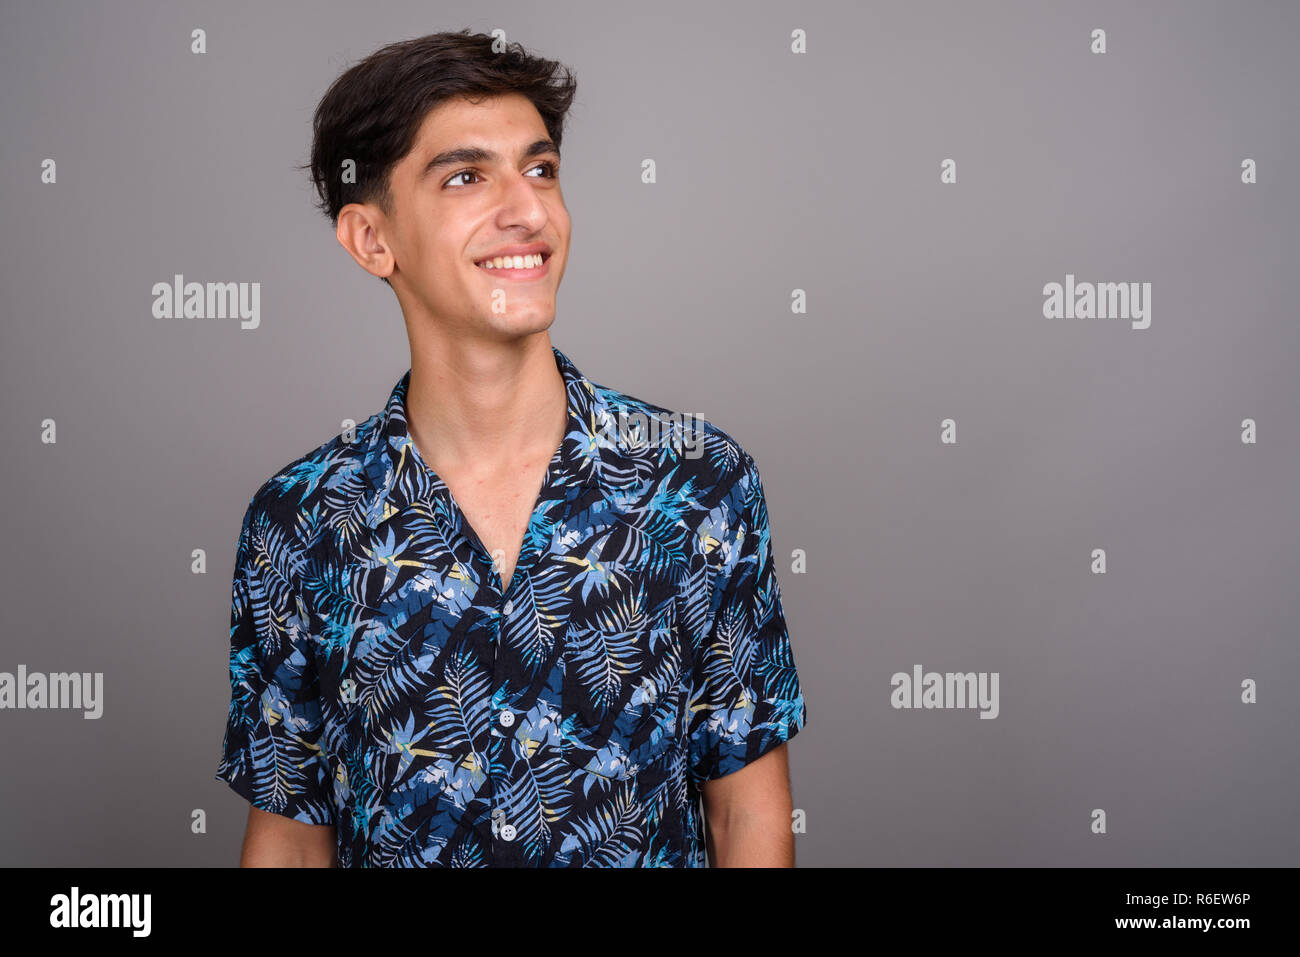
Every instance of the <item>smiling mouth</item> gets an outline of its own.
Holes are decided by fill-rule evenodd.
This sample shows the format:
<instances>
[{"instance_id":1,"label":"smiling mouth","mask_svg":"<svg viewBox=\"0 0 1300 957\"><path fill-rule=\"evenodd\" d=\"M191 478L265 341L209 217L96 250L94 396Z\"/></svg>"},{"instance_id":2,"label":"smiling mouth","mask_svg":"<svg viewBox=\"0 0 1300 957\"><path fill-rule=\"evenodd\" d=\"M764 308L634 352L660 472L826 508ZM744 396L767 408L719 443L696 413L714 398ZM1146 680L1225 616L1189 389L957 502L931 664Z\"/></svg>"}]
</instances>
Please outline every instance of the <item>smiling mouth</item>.
<instances>
[{"instance_id":1,"label":"smiling mouth","mask_svg":"<svg viewBox=\"0 0 1300 957\"><path fill-rule=\"evenodd\" d=\"M526 256L506 257L498 257L492 260L486 260L475 263L476 267L495 274L503 278L516 279L532 279L545 275L549 269L548 265L551 253L541 253Z\"/></svg>"}]
</instances>

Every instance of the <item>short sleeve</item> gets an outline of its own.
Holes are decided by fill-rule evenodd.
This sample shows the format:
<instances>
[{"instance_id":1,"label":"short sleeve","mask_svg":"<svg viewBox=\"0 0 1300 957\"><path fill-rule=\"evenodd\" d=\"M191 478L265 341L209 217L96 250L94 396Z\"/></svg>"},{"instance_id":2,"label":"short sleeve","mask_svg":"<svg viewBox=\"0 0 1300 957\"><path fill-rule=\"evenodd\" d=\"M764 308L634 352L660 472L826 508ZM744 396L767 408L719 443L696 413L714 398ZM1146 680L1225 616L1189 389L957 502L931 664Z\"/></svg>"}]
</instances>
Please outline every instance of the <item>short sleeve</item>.
<instances>
[{"instance_id":1,"label":"short sleeve","mask_svg":"<svg viewBox=\"0 0 1300 957\"><path fill-rule=\"evenodd\" d=\"M319 746L323 726L320 690L307 628L294 584L293 560L283 533L250 503L239 538L232 588L229 671L231 698L221 758L215 775L258 808L310 824L336 824L330 775Z\"/></svg>"},{"instance_id":2,"label":"short sleeve","mask_svg":"<svg viewBox=\"0 0 1300 957\"><path fill-rule=\"evenodd\" d=\"M709 780L736 771L788 740L805 725L807 714L781 601L763 488L754 460L745 453L743 474L730 494L719 504L720 518L714 524L716 543L711 551L710 565L717 565L710 596L713 615L703 647L698 649L692 666L688 726L691 775L698 780Z\"/></svg>"}]
</instances>

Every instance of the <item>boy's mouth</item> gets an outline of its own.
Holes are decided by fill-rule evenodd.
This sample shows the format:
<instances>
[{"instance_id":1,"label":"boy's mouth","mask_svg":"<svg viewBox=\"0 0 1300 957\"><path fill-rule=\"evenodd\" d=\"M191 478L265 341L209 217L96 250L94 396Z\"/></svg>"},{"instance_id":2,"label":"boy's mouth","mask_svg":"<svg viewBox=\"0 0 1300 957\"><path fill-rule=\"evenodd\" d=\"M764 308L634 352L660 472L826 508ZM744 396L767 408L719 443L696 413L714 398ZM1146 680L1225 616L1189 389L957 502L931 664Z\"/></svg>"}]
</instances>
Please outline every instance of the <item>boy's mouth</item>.
<instances>
[{"instance_id":1,"label":"boy's mouth","mask_svg":"<svg viewBox=\"0 0 1300 957\"><path fill-rule=\"evenodd\" d=\"M499 275L503 278L520 279L532 279L545 275L548 270L547 264L551 256L549 251L521 256L507 256L478 261L474 264L479 268Z\"/></svg>"}]
</instances>

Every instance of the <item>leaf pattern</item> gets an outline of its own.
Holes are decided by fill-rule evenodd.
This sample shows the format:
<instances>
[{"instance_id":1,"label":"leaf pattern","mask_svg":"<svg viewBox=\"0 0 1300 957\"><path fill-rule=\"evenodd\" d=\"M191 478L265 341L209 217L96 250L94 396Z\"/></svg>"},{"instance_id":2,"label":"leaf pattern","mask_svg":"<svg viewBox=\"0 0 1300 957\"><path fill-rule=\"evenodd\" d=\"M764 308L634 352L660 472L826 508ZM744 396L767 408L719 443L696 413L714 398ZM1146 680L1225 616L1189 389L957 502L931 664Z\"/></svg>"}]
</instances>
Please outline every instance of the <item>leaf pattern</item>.
<instances>
[{"instance_id":1,"label":"leaf pattern","mask_svg":"<svg viewBox=\"0 0 1300 957\"><path fill-rule=\"evenodd\" d=\"M258 489L245 512L237 547L230 616L230 707L216 776L258 808L300 821L337 828L338 864L349 867L618 866L706 866L700 784L741 768L797 733L807 714L782 609L761 480L754 459L720 428L699 419L701 455L684 455L681 415L587 380L564 353L552 348L567 391L569 424L538 495L511 583L503 583L444 482L423 462L406 429L407 371L381 412L281 469ZM641 413L678 441L648 443L618 432L621 414Z\"/></svg>"}]
</instances>

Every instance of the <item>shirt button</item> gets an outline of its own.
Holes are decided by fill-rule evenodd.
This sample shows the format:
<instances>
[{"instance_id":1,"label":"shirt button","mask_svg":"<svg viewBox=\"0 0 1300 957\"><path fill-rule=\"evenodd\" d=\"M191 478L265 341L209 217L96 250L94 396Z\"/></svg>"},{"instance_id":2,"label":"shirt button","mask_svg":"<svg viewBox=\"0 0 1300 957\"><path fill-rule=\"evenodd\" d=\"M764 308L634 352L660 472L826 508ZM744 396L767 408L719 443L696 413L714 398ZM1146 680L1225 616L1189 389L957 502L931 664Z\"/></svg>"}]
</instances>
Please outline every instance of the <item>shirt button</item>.
<instances>
[{"instance_id":1,"label":"shirt button","mask_svg":"<svg viewBox=\"0 0 1300 957\"><path fill-rule=\"evenodd\" d=\"M500 835L502 839L508 842L513 840L516 834L516 830L514 826L510 824L505 824L500 829Z\"/></svg>"},{"instance_id":2,"label":"shirt button","mask_svg":"<svg viewBox=\"0 0 1300 957\"><path fill-rule=\"evenodd\" d=\"M512 712L508 710L503 710L499 716L499 723L505 727L509 727L513 725L514 721L514 716Z\"/></svg>"},{"instance_id":3,"label":"shirt button","mask_svg":"<svg viewBox=\"0 0 1300 957\"><path fill-rule=\"evenodd\" d=\"M512 601L507 600L503 608L503 614L508 616L512 613L513 607Z\"/></svg>"}]
</instances>

